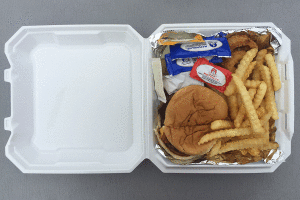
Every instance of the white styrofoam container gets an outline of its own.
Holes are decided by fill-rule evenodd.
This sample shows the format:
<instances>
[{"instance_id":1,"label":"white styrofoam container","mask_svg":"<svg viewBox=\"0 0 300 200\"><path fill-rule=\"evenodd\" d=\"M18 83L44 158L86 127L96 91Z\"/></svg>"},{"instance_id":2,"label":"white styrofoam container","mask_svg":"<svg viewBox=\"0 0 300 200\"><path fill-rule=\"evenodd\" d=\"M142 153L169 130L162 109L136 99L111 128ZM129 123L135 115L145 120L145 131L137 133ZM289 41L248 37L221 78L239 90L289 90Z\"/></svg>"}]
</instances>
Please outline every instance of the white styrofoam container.
<instances>
[{"instance_id":1,"label":"white styrofoam container","mask_svg":"<svg viewBox=\"0 0 300 200\"><path fill-rule=\"evenodd\" d=\"M11 67L4 72L4 80L11 83L11 116L4 119L4 128L12 133L5 149L6 155L23 173L114 173L131 172L140 162L146 158L150 159L161 171L171 173L252 173L273 172L282 162L274 164L255 163L244 165L225 166L211 165L177 165L162 157L155 148L156 141L153 132L157 122L156 109L158 101L154 90L151 65L151 48L148 38L143 38L130 25L63 25L59 26L36 26L20 28L5 45L5 52ZM282 37L282 45L276 60L282 82L282 89L276 93L276 98L280 119L276 121L277 133L276 141L280 144L280 148L284 153L284 160L291 154L291 139L294 132L294 84L293 61L291 55L290 40L272 23L219 23L205 24L175 24L161 25L153 34L166 30L190 30L199 31L204 34L214 33L223 30L262 26L274 27Z\"/></svg>"}]
</instances>

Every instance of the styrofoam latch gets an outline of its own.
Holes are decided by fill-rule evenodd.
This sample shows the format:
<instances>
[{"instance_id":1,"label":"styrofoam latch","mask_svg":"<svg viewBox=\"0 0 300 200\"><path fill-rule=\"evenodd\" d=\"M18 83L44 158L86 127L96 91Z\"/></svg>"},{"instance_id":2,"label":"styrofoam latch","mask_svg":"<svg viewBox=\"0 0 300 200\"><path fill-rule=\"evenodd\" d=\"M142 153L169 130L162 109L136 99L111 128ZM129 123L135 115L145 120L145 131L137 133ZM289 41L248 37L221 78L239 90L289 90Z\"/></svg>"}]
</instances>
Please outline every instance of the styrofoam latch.
<instances>
[{"instance_id":1,"label":"styrofoam latch","mask_svg":"<svg viewBox=\"0 0 300 200\"><path fill-rule=\"evenodd\" d=\"M8 131L11 131L11 117L8 117L4 119L4 129Z\"/></svg>"},{"instance_id":2,"label":"styrofoam latch","mask_svg":"<svg viewBox=\"0 0 300 200\"><path fill-rule=\"evenodd\" d=\"M9 82L11 82L11 69L5 69L4 72L4 81Z\"/></svg>"}]
</instances>

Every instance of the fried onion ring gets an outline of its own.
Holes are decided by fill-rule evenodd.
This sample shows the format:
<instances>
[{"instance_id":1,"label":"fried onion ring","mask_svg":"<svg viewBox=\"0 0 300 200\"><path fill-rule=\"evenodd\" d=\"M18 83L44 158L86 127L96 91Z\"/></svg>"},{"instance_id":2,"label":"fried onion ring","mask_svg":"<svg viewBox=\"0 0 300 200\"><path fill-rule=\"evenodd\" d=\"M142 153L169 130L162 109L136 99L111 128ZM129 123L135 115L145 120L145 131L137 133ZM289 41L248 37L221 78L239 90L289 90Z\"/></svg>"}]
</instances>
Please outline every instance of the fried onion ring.
<instances>
[{"instance_id":1,"label":"fried onion ring","mask_svg":"<svg viewBox=\"0 0 300 200\"><path fill-rule=\"evenodd\" d=\"M246 51L234 51L231 56L231 58L226 59L224 63L224 68L228 70L233 73L234 73L236 69L235 66L239 61L240 63L240 61L246 53Z\"/></svg>"},{"instance_id":2,"label":"fried onion ring","mask_svg":"<svg viewBox=\"0 0 300 200\"><path fill-rule=\"evenodd\" d=\"M248 46L252 49L254 48L258 48L256 43L252 40L246 35L235 35L228 38L228 42L231 50L233 52L236 48L244 46Z\"/></svg>"}]
</instances>

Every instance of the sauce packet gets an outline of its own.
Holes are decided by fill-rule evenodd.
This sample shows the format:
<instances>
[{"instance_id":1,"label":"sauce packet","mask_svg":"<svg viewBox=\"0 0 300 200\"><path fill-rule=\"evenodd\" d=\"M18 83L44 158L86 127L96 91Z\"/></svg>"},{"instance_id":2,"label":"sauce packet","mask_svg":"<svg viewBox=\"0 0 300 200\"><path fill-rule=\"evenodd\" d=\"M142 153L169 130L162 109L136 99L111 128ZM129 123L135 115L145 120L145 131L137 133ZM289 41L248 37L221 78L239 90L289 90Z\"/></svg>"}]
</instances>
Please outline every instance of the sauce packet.
<instances>
[{"instance_id":1,"label":"sauce packet","mask_svg":"<svg viewBox=\"0 0 300 200\"><path fill-rule=\"evenodd\" d=\"M176 31L178 32L173 31L169 31L164 33L163 33L157 41L158 44L161 45L174 45L179 43L194 42L204 42L204 41L201 35L194 33L189 33L182 31Z\"/></svg>"},{"instance_id":2,"label":"sauce packet","mask_svg":"<svg viewBox=\"0 0 300 200\"><path fill-rule=\"evenodd\" d=\"M194 65L194 64L198 58L190 58L178 59L172 60L170 54L166 54L165 57L166 66L169 74L174 76L179 74L183 72L191 71ZM220 63L222 62L222 58L214 56L210 56L205 58L210 62L213 63Z\"/></svg>"},{"instance_id":3,"label":"sauce packet","mask_svg":"<svg viewBox=\"0 0 300 200\"><path fill-rule=\"evenodd\" d=\"M203 82L212 87L223 93L228 85L232 78L231 74L232 74L230 71L223 68L219 66L217 66L209 62L207 59L203 58L199 58L195 63L191 71L190 76L190 77L202 82Z\"/></svg>"},{"instance_id":4,"label":"sauce packet","mask_svg":"<svg viewBox=\"0 0 300 200\"><path fill-rule=\"evenodd\" d=\"M227 38L223 37L218 38L214 37L208 37L204 39L204 42L198 43L190 43L178 44L170 46L170 56L172 60L182 58L205 57L210 56L226 57L230 57L231 55L231 51L228 43Z\"/></svg>"}]
</instances>

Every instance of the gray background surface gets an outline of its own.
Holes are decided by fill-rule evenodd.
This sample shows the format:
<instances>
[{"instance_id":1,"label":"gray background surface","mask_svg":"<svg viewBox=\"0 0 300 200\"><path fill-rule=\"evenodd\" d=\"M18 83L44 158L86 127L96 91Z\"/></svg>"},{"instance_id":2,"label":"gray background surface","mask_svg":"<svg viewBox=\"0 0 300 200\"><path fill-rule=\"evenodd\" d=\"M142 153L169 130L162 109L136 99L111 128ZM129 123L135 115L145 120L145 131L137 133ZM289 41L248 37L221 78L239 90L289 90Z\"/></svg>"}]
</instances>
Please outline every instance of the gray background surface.
<instances>
[{"instance_id":1,"label":"gray background surface","mask_svg":"<svg viewBox=\"0 0 300 200\"><path fill-rule=\"evenodd\" d=\"M11 133L4 130L2 121L4 117L10 116L10 85L2 81L0 85L0 132L0 199L20 199L24 200L47 199L168 199L300 199L300 178L299 174L300 154L300 138L299 134L300 126L298 122L299 116L299 104L300 83L298 79L300 72L298 65L300 61L299 52L300 33L298 22L300 18L300 1L296 0L264 0L242 1L234 0L225 2L220 0L202 1L189 0L183 1L157 1L119 1L113 0L107 1L87 0L83 1L59 0L40 1L34 0L27 1L17 0L8 1L2 0L0 4L0 45L4 50L4 44L21 26L30 25L95 24L129 24L144 37L148 37L157 27L164 23L195 23L218 22L272 22L283 30L283 32L292 40L292 55L294 60L295 72L295 132L292 142L292 154L274 173L266 174L163 174L150 160L144 160L131 174L55 175L38 175L22 174L5 156L4 148ZM3 50L0 54L0 78L3 77L3 70L10 67Z\"/></svg>"}]
</instances>

